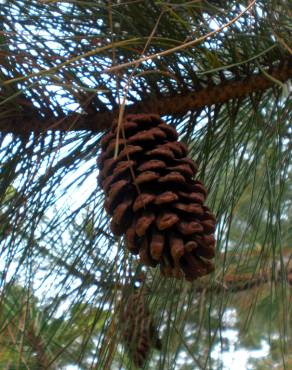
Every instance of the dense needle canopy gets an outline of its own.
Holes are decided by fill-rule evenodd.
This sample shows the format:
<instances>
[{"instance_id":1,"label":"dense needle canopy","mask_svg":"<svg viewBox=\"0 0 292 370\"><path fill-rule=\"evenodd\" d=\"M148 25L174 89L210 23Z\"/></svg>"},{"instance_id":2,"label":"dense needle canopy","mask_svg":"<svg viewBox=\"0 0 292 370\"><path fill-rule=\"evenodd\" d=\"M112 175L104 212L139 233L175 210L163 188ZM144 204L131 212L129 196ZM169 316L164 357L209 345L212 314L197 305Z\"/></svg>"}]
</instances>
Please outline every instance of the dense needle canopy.
<instances>
[{"instance_id":1,"label":"dense needle canopy","mask_svg":"<svg viewBox=\"0 0 292 370\"><path fill-rule=\"evenodd\" d=\"M162 340L161 350L151 352L144 368L163 369L217 369L222 365L224 351L233 351L232 340L237 339L239 348L251 351L264 347L265 359L253 360L252 369L290 366L291 361L290 252L292 239L291 220L292 211L291 122L291 13L288 0L219 1L77 0L1 0L0 5L0 298L0 368L59 369L73 364L79 369L130 369L134 358L123 342L121 315L129 296L138 286L143 292L147 306ZM199 177L209 189L208 205L217 216L215 272L193 283L161 278L159 271L146 269L136 259L125 252L123 241L113 238L103 206L103 194L96 181L98 171L96 160L100 150L100 140L115 118L121 117L125 113L156 113L177 129L191 156L199 165Z\"/></svg>"}]
</instances>

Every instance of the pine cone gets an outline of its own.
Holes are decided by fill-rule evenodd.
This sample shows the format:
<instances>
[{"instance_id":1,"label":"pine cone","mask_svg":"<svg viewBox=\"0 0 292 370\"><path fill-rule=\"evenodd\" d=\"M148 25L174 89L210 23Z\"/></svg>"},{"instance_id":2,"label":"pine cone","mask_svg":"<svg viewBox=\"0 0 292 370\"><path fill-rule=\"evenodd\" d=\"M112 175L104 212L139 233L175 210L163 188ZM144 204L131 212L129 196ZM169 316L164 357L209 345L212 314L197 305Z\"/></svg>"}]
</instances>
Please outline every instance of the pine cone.
<instances>
[{"instance_id":1,"label":"pine cone","mask_svg":"<svg viewBox=\"0 0 292 370\"><path fill-rule=\"evenodd\" d=\"M136 367L143 367L152 348L159 350L161 351L162 345L158 335L158 331L154 324L154 322L145 301L145 296L143 291L140 290L130 295L124 308L121 319L122 327L122 336L123 342L129 353L129 355Z\"/></svg>"},{"instance_id":2,"label":"pine cone","mask_svg":"<svg viewBox=\"0 0 292 370\"><path fill-rule=\"evenodd\" d=\"M197 170L197 165L193 160L187 157L187 147L178 140L176 129L161 120L159 116L151 114L126 115L119 130L115 121L110 132L104 136L101 142L102 150L98 160L100 170L99 183L105 192L106 197L104 205L107 212L112 216L111 229L116 236L125 236L126 245L131 254L138 254L143 264L154 267L160 263L161 272L166 276L183 277L190 281L209 273L214 270L211 260L215 254L215 243L214 234L216 221L214 216L204 204L207 191L200 181L194 180ZM116 149L117 153L116 159L114 155Z\"/></svg>"}]
</instances>

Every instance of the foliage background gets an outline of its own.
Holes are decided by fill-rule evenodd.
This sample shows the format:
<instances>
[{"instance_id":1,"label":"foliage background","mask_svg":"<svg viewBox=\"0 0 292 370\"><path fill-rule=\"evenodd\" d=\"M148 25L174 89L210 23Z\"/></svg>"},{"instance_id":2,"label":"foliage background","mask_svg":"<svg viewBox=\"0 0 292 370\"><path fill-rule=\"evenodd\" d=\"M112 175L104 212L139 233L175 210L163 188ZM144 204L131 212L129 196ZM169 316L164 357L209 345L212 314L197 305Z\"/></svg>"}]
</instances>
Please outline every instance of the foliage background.
<instances>
[{"instance_id":1,"label":"foliage background","mask_svg":"<svg viewBox=\"0 0 292 370\"><path fill-rule=\"evenodd\" d=\"M291 147L291 98L289 80L291 76L291 12L288 1L147 1L143 0L109 1L1 0L0 5L0 159L0 244L1 248L0 323L0 364L2 369L61 369L73 364L79 369L131 369L133 365L123 346L118 316L135 284L147 286L147 301L162 336L163 351L152 353L145 368L164 369L222 369L224 354L235 347L250 351L250 369L291 368L290 262L292 195ZM96 163L101 135L124 110L128 112L153 112L161 114L168 123L175 125L200 167L199 176L210 190L208 204L218 217L217 235L216 272L210 277L201 279L192 284L161 278L159 271L145 269L123 249L123 243L112 239L102 204L103 196L96 184L97 168ZM269 344L266 357L252 360L252 351L264 345Z\"/></svg>"}]
</instances>

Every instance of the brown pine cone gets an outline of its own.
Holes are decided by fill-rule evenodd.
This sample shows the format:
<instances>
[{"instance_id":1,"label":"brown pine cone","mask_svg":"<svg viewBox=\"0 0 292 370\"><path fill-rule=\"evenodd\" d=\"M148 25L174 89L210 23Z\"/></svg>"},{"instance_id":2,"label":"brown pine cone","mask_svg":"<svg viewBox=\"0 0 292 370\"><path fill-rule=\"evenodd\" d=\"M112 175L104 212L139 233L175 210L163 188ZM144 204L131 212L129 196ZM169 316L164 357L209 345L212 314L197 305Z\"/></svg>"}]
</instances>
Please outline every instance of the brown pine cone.
<instances>
[{"instance_id":1,"label":"brown pine cone","mask_svg":"<svg viewBox=\"0 0 292 370\"><path fill-rule=\"evenodd\" d=\"M123 120L120 128L114 123L110 132L104 136L101 143L102 150L98 160L100 172L98 180L106 195L105 204L106 211L112 216L111 229L116 236L125 236L126 246L132 254L139 254L141 260L145 265L152 266L160 265L161 271L165 276L171 276L179 278L183 276L190 281L213 271L213 265L211 261L215 254L215 242L214 235L216 219L209 209L204 204L207 195L207 191L202 183L195 179L197 165L193 160L187 157L187 147L178 140L176 129L161 120L159 116L151 114L138 114L128 115ZM117 151L117 158L113 157Z\"/></svg>"},{"instance_id":2,"label":"brown pine cone","mask_svg":"<svg viewBox=\"0 0 292 370\"><path fill-rule=\"evenodd\" d=\"M143 290L139 289L138 291L131 294L128 298L122 310L121 321L122 340L135 366L139 368L143 367L148 358L150 352L153 347L158 350L162 350L162 344L159 338L158 331L154 324L153 318L145 301L145 294Z\"/></svg>"}]
</instances>

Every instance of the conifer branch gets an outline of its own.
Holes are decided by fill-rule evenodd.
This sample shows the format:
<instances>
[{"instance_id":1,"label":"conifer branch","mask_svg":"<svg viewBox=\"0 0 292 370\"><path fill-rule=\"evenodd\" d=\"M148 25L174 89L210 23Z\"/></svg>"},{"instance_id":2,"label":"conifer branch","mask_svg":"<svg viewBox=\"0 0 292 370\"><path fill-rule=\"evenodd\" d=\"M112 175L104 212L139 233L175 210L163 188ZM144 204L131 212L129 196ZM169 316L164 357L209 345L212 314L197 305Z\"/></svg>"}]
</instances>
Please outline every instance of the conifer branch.
<instances>
[{"instance_id":1,"label":"conifer branch","mask_svg":"<svg viewBox=\"0 0 292 370\"><path fill-rule=\"evenodd\" d=\"M276 85L274 81L285 82L292 77L292 65L291 60L286 60L281 66L269 72L254 74L242 80L230 80L217 85L207 87L198 91L190 91L185 94L177 94L173 96L169 96L145 99L136 103L126 106L125 113L154 113L163 116L169 115L174 116L181 116L187 113L187 112L214 105L222 104L232 99L242 99L256 92L262 92ZM30 132L44 132L49 130L58 131L72 131L85 130L93 132L100 132L109 128L114 118L118 117L118 109L92 113L87 115L78 113L74 114L60 116L56 118L52 113L49 117L48 112L45 118L41 118L36 109L29 109L26 107L23 112L17 116L9 118L0 119L0 130L4 133L26 134ZM266 73L271 77L267 78Z\"/></svg>"}]
</instances>

